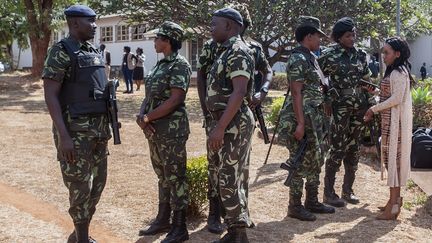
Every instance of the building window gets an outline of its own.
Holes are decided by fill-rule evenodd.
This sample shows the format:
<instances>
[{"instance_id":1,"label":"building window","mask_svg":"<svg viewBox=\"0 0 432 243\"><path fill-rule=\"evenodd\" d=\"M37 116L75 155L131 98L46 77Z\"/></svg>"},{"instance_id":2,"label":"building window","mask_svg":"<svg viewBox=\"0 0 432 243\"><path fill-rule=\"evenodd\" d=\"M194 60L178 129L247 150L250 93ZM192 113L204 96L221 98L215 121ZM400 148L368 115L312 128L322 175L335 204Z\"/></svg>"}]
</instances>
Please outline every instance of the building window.
<instances>
[{"instance_id":1,"label":"building window","mask_svg":"<svg viewBox=\"0 0 432 243\"><path fill-rule=\"evenodd\" d=\"M191 66L193 71L197 71L197 69L198 59L203 46L203 39L201 38L197 38L199 39L192 39L191 41L190 56L190 60Z\"/></svg>"},{"instance_id":2,"label":"building window","mask_svg":"<svg viewBox=\"0 0 432 243\"><path fill-rule=\"evenodd\" d=\"M100 41L103 42L112 42L113 40L113 27L111 26L107 26L103 27L100 27Z\"/></svg>"},{"instance_id":3,"label":"building window","mask_svg":"<svg viewBox=\"0 0 432 243\"><path fill-rule=\"evenodd\" d=\"M116 27L116 40L119 41L128 41L129 39L129 27L126 25L120 25Z\"/></svg>"},{"instance_id":4,"label":"building window","mask_svg":"<svg viewBox=\"0 0 432 243\"><path fill-rule=\"evenodd\" d=\"M146 26L141 24L142 25L136 25L131 27L132 36L132 40L143 40L143 35L146 31Z\"/></svg>"}]
</instances>

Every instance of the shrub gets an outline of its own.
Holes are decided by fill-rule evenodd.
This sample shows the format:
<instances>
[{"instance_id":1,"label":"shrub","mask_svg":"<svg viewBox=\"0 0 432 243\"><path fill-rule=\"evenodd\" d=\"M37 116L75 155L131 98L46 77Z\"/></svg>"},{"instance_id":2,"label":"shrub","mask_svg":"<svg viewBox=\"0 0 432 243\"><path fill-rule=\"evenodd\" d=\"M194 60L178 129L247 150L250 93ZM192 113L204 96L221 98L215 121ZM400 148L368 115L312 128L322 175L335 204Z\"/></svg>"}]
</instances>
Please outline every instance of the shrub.
<instances>
[{"instance_id":1,"label":"shrub","mask_svg":"<svg viewBox=\"0 0 432 243\"><path fill-rule=\"evenodd\" d=\"M195 216L200 215L204 208L207 203L208 178L208 164L207 160L205 156L188 159L187 164L187 169L186 174L189 186L189 201L188 214L191 216Z\"/></svg>"},{"instance_id":2,"label":"shrub","mask_svg":"<svg viewBox=\"0 0 432 243\"><path fill-rule=\"evenodd\" d=\"M411 92L413 103L413 124L414 128L419 127L432 127L432 93L429 88L429 86L420 86L416 88L413 88Z\"/></svg>"},{"instance_id":3,"label":"shrub","mask_svg":"<svg viewBox=\"0 0 432 243\"><path fill-rule=\"evenodd\" d=\"M423 87L419 86L419 87L412 89L411 93L414 106L421 105L432 103L432 94L430 90L429 91L429 86L425 86Z\"/></svg>"},{"instance_id":4,"label":"shrub","mask_svg":"<svg viewBox=\"0 0 432 243\"><path fill-rule=\"evenodd\" d=\"M271 86L272 89L279 90L286 90L288 86L288 82L286 77L286 73L275 73L275 74L272 79Z\"/></svg>"},{"instance_id":5,"label":"shrub","mask_svg":"<svg viewBox=\"0 0 432 243\"><path fill-rule=\"evenodd\" d=\"M273 126L275 126L277 121L280 110L282 108L285 97L279 97L277 98L276 98L272 101L270 114L267 117L266 115L266 120Z\"/></svg>"}]
</instances>

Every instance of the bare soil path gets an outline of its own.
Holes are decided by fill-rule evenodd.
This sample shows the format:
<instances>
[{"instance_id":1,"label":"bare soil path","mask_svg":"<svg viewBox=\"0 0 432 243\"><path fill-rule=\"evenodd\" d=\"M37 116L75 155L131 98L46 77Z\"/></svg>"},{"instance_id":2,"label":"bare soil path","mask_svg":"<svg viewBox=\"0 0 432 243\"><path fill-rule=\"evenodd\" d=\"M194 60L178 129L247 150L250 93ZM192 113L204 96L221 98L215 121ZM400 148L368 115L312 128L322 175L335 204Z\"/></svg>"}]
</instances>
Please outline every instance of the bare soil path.
<instances>
[{"instance_id":1,"label":"bare soil path","mask_svg":"<svg viewBox=\"0 0 432 243\"><path fill-rule=\"evenodd\" d=\"M43 100L42 83L27 78L26 73L0 74L0 242L65 242L72 229L71 221L67 212L68 204L68 195L62 181L59 166L55 159L55 151L52 140L50 119ZM279 164L289 156L285 147L275 146L267 165L262 165L268 147L256 135L253 140L253 148L251 156L250 187L250 209L256 228L248 230L251 242L432 242L432 217L426 213L425 207L414 204L421 193L416 188L403 190L405 201L414 203L410 210L403 210L398 221L387 222L374 220L378 212L377 207L385 203L387 197L388 189L380 177L377 164L370 156L362 156L354 190L361 199L361 203L340 209L333 215L318 215L317 222L302 222L286 217L288 200L288 188L282 185L287 173L279 169ZM119 94L120 117L122 124L122 145L114 146L110 142L109 173L107 185L95 215L91 232L92 236L102 243L135 242L159 242L165 236L137 237L138 230L152 220L156 213L157 203L157 181L149 160L148 145L142 133L134 123L134 116L144 95L141 91L131 95ZM193 157L205 154L205 136L201 125L199 104L196 89L191 87L186 103L190 114L191 126L191 135L187 144L188 156ZM205 217L189 219L190 242L209 242L219 237L208 232L205 227ZM340 192L343 169L339 172L336 187ZM270 97L280 96L284 92L270 91Z\"/></svg>"}]
</instances>

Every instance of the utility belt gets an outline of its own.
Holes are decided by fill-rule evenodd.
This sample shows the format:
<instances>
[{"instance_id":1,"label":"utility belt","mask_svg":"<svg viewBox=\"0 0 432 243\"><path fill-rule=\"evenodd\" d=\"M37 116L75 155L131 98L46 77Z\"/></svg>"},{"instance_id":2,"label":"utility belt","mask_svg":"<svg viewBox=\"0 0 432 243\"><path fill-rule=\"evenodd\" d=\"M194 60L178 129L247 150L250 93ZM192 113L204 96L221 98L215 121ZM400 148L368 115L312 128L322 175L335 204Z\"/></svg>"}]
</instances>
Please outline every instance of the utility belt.
<instances>
[{"instance_id":1,"label":"utility belt","mask_svg":"<svg viewBox=\"0 0 432 243\"><path fill-rule=\"evenodd\" d=\"M223 114L225 110L219 110L215 111L209 111L209 113L211 117L214 121L219 121ZM242 104L237 113L240 112L247 112L248 108L248 106L244 104Z\"/></svg>"},{"instance_id":2,"label":"utility belt","mask_svg":"<svg viewBox=\"0 0 432 243\"><path fill-rule=\"evenodd\" d=\"M352 88L342 89L334 88L335 87L331 88L326 92L334 99L338 99L340 97L347 96L360 95L363 91L360 87Z\"/></svg>"}]
</instances>

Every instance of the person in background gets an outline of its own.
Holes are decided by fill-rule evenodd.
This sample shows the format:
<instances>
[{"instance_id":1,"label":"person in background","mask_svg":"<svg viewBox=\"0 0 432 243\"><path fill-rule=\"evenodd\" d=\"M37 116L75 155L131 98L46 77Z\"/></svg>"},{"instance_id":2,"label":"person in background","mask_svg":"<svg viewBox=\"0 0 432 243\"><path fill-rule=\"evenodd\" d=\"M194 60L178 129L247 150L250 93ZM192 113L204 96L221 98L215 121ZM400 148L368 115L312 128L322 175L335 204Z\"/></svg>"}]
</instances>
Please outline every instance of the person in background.
<instances>
[{"instance_id":1,"label":"person in background","mask_svg":"<svg viewBox=\"0 0 432 243\"><path fill-rule=\"evenodd\" d=\"M101 44L100 46L100 50L105 63L105 70L108 81L110 79L111 63L111 55L109 51L106 48L105 44Z\"/></svg>"},{"instance_id":2,"label":"person in background","mask_svg":"<svg viewBox=\"0 0 432 243\"><path fill-rule=\"evenodd\" d=\"M143 49L141 48L137 48L136 50L136 54L134 55L135 63L136 63L135 67L133 71L133 80L135 83L137 87L136 90L139 91L140 89L140 87L144 80L144 74L145 70L144 68L145 56L143 53Z\"/></svg>"},{"instance_id":3,"label":"person in background","mask_svg":"<svg viewBox=\"0 0 432 243\"><path fill-rule=\"evenodd\" d=\"M133 83L132 78L134 67L135 69L134 57L133 53L130 52L131 50L129 46L124 46L124 53L122 63L122 70L125 81L126 87L126 91L123 92L126 93L133 93Z\"/></svg>"},{"instance_id":4,"label":"person in background","mask_svg":"<svg viewBox=\"0 0 432 243\"><path fill-rule=\"evenodd\" d=\"M379 64L376 59L375 56L371 56L371 58L368 66L372 74L371 73L371 78L377 78L379 73Z\"/></svg>"},{"instance_id":5,"label":"person in background","mask_svg":"<svg viewBox=\"0 0 432 243\"><path fill-rule=\"evenodd\" d=\"M420 72L422 80L424 80L426 77L427 76L426 63L423 63L423 65L420 69Z\"/></svg>"}]
</instances>

